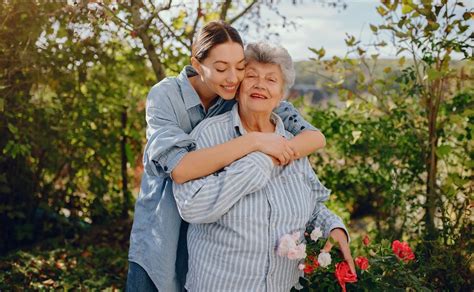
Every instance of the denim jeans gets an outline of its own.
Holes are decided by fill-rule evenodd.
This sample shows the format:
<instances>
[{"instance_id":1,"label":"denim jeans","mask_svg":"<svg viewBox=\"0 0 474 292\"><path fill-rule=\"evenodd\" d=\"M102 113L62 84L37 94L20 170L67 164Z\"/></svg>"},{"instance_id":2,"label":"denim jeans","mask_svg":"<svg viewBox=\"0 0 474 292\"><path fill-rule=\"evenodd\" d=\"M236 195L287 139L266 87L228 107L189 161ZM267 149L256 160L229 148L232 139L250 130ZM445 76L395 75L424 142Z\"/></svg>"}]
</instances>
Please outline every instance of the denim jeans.
<instances>
[{"instance_id":1,"label":"denim jeans","mask_svg":"<svg viewBox=\"0 0 474 292\"><path fill-rule=\"evenodd\" d=\"M129 266L127 278L126 289L127 292L157 292L158 290L145 270L138 264L133 262L129 262Z\"/></svg>"}]
</instances>

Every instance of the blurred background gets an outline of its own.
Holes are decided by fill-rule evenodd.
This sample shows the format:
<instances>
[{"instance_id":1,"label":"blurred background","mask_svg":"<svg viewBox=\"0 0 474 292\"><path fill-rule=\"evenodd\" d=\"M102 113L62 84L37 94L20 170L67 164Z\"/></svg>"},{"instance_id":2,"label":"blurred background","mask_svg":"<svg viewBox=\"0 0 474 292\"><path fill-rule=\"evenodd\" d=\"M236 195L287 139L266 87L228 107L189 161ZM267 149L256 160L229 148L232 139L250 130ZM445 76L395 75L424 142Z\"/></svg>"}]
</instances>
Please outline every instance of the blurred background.
<instances>
[{"instance_id":1,"label":"blurred background","mask_svg":"<svg viewBox=\"0 0 474 292\"><path fill-rule=\"evenodd\" d=\"M264 40L280 43L287 48L296 62L297 78L289 98L326 137L328 145L310 158L322 183L332 190L330 208L343 217L352 233L352 248L357 252L365 235L380 243L397 239L407 241L415 250L417 261L410 268L415 279L391 277L395 289L424 288L431 290L472 291L473 155L474 88L473 83L473 1L386 1L266 0L218 1L196 0L63 1L1 0L0 8L0 290L53 289L120 290L125 285L129 234L142 171L142 153L145 143L145 103L148 90L161 79L178 74L189 61L191 43L197 30L207 21L223 19L239 29L245 42Z\"/></svg>"}]
</instances>

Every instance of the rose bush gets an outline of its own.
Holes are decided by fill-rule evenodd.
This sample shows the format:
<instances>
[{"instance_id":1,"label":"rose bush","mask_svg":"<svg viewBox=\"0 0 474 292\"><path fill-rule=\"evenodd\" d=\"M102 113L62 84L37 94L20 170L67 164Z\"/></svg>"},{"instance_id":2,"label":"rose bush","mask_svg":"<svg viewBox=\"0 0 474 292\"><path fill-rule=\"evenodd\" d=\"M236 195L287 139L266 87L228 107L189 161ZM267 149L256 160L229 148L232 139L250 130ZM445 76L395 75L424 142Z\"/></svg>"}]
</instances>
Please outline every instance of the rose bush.
<instances>
[{"instance_id":1,"label":"rose bush","mask_svg":"<svg viewBox=\"0 0 474 292\"><path fill-rule=\"evenodd\" d=\"M387 239L378 243L370 239L368 235L362 237L360 243L361 250L353 254L357 274L353 274L339 249L337 247L337 243L330 239L334 246L329 254L322 250L327 240L321 237L319 228L309 225L304 235L305 241L294 242L296 246L305 246L306 257L301 262L298 268L305 273L300 279L299 283L302 287L294 287L292 291L384 291L388 289L403 289L411 288L417 291L428 290L422 277L417 276L417 263L415 254L407 242L396 240L390 243Z\"/></svg>"}]
</instances>

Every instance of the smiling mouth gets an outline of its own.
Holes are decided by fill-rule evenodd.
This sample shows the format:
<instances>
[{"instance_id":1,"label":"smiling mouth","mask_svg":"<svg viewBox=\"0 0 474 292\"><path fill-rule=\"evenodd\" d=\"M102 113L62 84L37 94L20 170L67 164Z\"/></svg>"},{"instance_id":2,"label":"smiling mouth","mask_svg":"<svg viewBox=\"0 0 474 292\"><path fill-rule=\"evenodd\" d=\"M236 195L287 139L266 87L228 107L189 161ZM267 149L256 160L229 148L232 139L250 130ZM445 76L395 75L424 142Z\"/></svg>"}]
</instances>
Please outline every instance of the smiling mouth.
<instances>
[{"instance_id":1,"label":"smiling mouth","mask_svg":"<svg viewBox=\"0 0 474 292\"><path fill-rule=\"evenodd\" d=\"M265 95L257 93L254 93L250 94L251 99L252 98L259 99L267 99L269 98L265 96Z\"/></svg>"},{"instance_id":2,"label":"smiling mouth","mask_svg":"<svg viewBox=\"0 0 474 292\"><path fill-rule=\"evenodd\" d=\"M237 89L237 85L226 86L222 85L223 88L227 91L235 91Z\"/></svg>"}]
</instances>

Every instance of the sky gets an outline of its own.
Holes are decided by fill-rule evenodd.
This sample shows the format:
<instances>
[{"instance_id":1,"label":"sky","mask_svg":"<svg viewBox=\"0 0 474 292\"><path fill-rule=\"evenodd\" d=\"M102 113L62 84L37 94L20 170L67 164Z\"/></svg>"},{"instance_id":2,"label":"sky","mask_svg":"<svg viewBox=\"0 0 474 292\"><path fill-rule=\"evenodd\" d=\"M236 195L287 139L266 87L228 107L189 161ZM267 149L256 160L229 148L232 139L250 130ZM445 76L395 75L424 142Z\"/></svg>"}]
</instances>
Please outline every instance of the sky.
<instances>
[{"instance_id":1,"label":"sky","mask_svg":"<svg viewBox=\"0 0 474 292\"><path fill-rule=\"evenodd\" d=\"M346 46L344 41L347 33L358 38L362 37L365 43L375 40L370 29L369 24L381 24L381 17L377 14L376 9L380 2L375 0L346 0L347 8L343 10L330 7L325 7L313 0L299 0L296 6L291 4L292 1L286 0L282 0L278 6L280 13L292 20L296 23L296 28L290 27L283 29L279 26L272 27L268 30L275 32L279 32L279 37L272 38L271 41L279 43L286 47L295 60L306 60L316 55L307 48L310 47L318 49L324 47L326 51L326 56L331 56L336 55L343 56L346 52ZM251 29L246 37L248 41L255 41L263 38ZM262 16L271 20L277 20L278 16L268 10L262 11ZM394 56L395 52L392 48L388 48L381 54L387 56Z\"/></svg>"}]
</instances>

